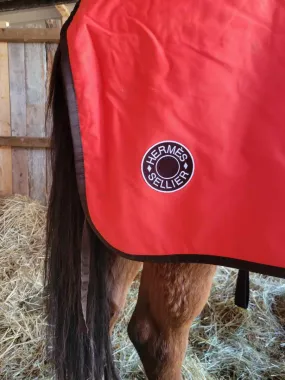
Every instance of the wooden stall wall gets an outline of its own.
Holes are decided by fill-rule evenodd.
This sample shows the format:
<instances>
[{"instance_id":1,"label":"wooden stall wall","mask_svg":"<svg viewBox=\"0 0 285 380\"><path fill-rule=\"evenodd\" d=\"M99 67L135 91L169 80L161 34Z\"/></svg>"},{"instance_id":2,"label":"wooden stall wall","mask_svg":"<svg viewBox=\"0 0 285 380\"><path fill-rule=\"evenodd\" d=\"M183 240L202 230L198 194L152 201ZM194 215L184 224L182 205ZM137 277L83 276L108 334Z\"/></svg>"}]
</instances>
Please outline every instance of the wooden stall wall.
<instances>
[{"instance_id":1,"label":"wooden stall wall","mask_svg":"<svg viewBox=\"0 0 285 380\"><path fill-rule=\"evenodd\" d=\"M25 195L46 204L50 186L50 171L49 152L47 139L50 135L51 124L48 119L46 123L46 111L49 83L54 54L58 43L45 42L45 35L47 41L56 40L55 36L59 35L60 20L51 20L46 22L46 28L39 33L35 33L39 25L34 24L25 26L24 30L2 29L0 35L0 173L0 196L14 194ZM50 34L48 28L57 28L57 34ZM41 36L40 42L32 42L37 36ZM34 28L29 31L27 27ZM22 42L23 38L27 42Z\"/></svg>"},{"instance_id":2,"label":"wooden stall wall","mask_svg":"<svg viewBox=\"0 0 285 380\"><path fill-rule=\"evenodd\" d=\"M8 52L8 44L3 41L0 45L0 136L9 136L11 133L10 110L9 87L9 75ZM5 147L0 150L0 194L10 194L12 191L12 161L11 148ZM3 22L0 26L2 28L7 25Z\"/></svg>"}]
</instances>

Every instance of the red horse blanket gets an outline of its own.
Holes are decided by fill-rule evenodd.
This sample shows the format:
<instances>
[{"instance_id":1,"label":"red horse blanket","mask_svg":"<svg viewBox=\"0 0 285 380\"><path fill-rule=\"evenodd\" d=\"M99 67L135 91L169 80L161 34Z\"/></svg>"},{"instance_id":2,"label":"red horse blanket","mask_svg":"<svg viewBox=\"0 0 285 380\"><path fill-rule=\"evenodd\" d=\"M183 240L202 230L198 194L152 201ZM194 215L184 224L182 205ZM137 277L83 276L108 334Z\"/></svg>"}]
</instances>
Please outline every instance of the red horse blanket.
<instances>
[{"instance_id":1,"label":"red horse blanket","mask_svg":"<svg viewBox=\"0 0 285 380\"><path fill-rule=\"evenodd\" d=\"M137 260L164 260L215 263L285 277L285 6L282 0L247 1L241 0L180 0L174 1L152 0L82 0L62 32L62 43L66 45L66 53L63 58L64 73L69 72L70 81L66 85L78 178L78 185L89 221L102 240L115 250Z\"/></svg>"}]
</instances>

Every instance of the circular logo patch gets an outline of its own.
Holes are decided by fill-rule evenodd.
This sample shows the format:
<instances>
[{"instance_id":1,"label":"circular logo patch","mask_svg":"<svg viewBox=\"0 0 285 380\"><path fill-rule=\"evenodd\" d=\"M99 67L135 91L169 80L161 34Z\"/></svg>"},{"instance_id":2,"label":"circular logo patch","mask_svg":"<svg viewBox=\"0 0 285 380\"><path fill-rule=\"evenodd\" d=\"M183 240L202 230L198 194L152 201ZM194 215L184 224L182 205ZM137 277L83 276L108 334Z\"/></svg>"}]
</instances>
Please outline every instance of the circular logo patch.
<instances>
[{"instance_id":1,"label":"circular logo patch","mask_svg":"<svg viewBox=\"0 0 285 380\"><path fill-rule=\"evenodd\" d=\"M183 145L177 142L171 141L163 141L152 146L146 153L143 158L141 167L143 178L149 186L155 190L162 192L173 192L181 189L187 185L192 177L194 172L194 160L189 150Z\"/></svg>"}]
</instances>

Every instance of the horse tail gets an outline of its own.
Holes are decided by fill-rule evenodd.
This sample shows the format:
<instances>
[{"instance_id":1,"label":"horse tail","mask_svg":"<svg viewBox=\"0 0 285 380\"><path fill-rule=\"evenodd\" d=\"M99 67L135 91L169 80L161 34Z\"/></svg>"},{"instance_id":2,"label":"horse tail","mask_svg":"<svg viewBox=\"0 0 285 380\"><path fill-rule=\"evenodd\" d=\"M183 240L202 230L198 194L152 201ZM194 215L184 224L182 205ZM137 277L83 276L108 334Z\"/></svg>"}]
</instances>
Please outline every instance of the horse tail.
<instances>
[{"instance_id":1,"label":"horse tail","mask_svg":"<svg viewBox=\"0 0 285 380\"><path fill-rule=\"evenodd\" d=\"M80 199L77 185L73 147L67 103L61 66L61 48L59 44L55 57L50 85L48 108L52 116L53 126L51 144L52 183L48 207L46 233L46 252L44 273L46 308L48 331L47 339L50 356L58 380L101 380L104 375L105 380L118 379L113 361L109 332L110 314L110 309L107 291L107 276L110 265L110 258L103 244L96 236L87 223L90 252L89 287L85 322L82 310L81 293L81 249L84 224L86 220Z\"/></svg>"}]
</instances>

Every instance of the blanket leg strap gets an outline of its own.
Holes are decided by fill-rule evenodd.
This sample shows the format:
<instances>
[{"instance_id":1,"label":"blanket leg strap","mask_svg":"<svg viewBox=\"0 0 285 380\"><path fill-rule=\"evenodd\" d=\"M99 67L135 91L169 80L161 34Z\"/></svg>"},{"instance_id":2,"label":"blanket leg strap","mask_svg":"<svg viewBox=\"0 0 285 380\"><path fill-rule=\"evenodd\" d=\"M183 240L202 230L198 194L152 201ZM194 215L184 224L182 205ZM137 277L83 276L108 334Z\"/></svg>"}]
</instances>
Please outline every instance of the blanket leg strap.
<instances>
[{"instance_id":1,"label":"blanket leg strap","mask_svg":"<svg viewBox=\"0 0 285 380\"><path fill-rule=\"evenodd\" d=\"M249 300L249 272L245 270L239 270L238 276L237 279L235 295L235 304L240 307L246 309L248 308Z\"/></svg>"},{"instance_id":2,"label":"blanket leg strap","mask_svg":"<svg viewBox=\"0 0 285 380\"><path fill-rule=\"evenodd\" d=\"M82 311L85 323L86 324L87 305L88 293L89 284L90 266L90 238L89 233L88 222L85 220L83 228L82 238L81 255L81 303Z\"/></svg>"}]
</instances>

